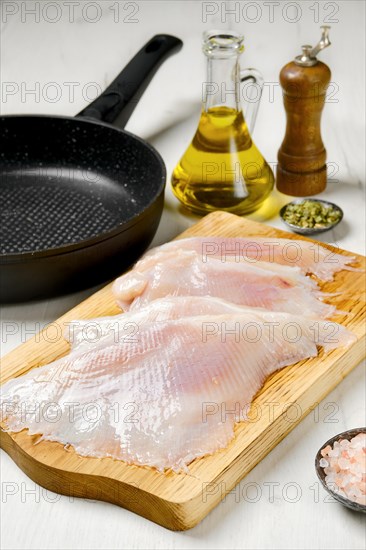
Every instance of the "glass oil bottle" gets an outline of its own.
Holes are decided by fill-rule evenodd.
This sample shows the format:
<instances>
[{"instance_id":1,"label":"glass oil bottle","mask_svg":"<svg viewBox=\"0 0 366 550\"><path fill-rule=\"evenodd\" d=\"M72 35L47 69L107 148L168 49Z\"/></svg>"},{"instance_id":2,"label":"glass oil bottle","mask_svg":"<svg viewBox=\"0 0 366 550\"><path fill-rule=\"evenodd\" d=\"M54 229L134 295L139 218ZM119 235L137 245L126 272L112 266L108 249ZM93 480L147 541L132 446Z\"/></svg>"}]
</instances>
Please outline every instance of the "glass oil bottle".
<instances>
[{"instance_id":1,"label":"glass oil bottle","mask_svg":"<svg viewBox=\"0 0 366 550\"><path fill-rule=\"evenodd\" d=\"M255 145L251 137L256 117L263 84L263 80L259 72L253 69L240 70L239 62L240 56L244 49L242 36L234 32L212 31L204 34L203 50L207 58L207 80L204 84L204 93L202 111L197 130L192 141L172 174L172 185L174 193L184 206L194 213L202 215L217 210L222 210L241 215L257 210L273 189L274 181L273 172ZM250 101L247 116L250 123L249 129L243 114L240 97L242 88L241 84L246 81L251 81L254 85L258 97Z\"/></svg>"}]
</instances>

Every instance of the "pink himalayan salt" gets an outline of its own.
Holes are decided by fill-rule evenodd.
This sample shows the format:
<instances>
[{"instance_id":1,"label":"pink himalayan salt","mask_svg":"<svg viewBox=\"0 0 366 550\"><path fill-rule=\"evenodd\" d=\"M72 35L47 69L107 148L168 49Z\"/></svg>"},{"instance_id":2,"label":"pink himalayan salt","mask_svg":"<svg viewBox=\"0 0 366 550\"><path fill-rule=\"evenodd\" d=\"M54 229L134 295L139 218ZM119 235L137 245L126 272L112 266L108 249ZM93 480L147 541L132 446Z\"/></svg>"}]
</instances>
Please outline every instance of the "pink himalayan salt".
<instances>
[{"instance_id":1,"label":"pink himalayan salt","mask_svg":"<svg viewBox=\"0 0 366 550\"><path fill-rule=\"evenodd\" d=\"M356 502L362 505L366 505L366 433L361 432L349 441L345 439L334 442L333 449L329 444L321 450L322 459L320 460L319 465L324 468L324 473L326 474L325 481L328 487L333 491L352 501Z\"/></svg>"},{"instance_id":2,"label":"pink himalayan salt","mask_svg":"<svg viewBox=\"0 0 366 550\"><path fill-rule=\"evenodd\" d=\"M321 453L322 457L325 457L328 453L332 449L330 445L326 446L323 450L322 448Z\"/></svg>"}]
</instances>

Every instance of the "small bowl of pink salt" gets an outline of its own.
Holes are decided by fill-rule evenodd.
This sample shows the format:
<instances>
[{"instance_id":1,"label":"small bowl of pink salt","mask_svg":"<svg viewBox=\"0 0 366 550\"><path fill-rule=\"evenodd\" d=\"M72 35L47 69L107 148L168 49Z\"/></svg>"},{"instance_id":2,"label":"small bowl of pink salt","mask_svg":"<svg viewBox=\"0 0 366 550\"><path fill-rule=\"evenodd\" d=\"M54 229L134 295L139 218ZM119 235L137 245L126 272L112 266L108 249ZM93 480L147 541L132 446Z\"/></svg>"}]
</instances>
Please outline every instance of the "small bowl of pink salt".
<instances>
[{"instance_id":1,"label":"small bowl of pink salt","mask_svg":"<svg viewBox=\"0 0 366 550\"><path fill-rule=\"evenodd\" d=\"M326 442L318 452L315 460L316 472L325 489L337 500L345 506L357 511L366 512L366 428L359 428L344 432L335 436Z\"/></svg>"}]
</instances>

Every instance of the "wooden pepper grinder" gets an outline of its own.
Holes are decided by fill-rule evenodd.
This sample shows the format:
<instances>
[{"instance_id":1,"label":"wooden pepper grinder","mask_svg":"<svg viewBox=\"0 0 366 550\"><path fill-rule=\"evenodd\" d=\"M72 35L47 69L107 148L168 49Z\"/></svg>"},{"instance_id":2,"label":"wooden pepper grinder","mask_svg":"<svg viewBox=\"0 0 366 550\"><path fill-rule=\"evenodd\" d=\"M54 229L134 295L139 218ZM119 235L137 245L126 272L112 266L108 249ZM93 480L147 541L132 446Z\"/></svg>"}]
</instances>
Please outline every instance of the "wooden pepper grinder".
<instances>
[{"instance_id":1,"label":"wooden pepper grinder","mask_svg":"<svg viewBox=\"0 0 366 550\"><path fill-rule=\"evenodd\" d=\"M308 45L302 46L302 54L283 67L280 73L280 81L283 91L284 105L287 117L286 133L278 154L277 177L277 189L283 193L294 196L308 196L320 193L325 189L327 180L326 151L322 142L320 126L321 116L325 101L326 92L331 76L331 72L328 66L319 61L316 57L319 52L330 45L328 33L330 27L322 26L322 35L318 44L313 48Z\"/></svg>"}]
</instances>

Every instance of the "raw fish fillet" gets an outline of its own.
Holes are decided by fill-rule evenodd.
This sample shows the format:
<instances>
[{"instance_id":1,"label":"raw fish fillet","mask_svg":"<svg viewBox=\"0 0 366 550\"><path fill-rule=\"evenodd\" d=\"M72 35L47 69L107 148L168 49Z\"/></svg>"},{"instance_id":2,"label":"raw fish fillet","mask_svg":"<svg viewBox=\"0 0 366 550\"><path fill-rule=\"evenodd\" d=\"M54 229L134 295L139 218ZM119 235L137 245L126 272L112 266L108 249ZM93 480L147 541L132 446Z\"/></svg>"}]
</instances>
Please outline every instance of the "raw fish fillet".
<instances>
[{"instance_id":1,"label":"raw fish fillet","mask_svg":"<svg viewBox=\"0 0 366 550\"><path fill-rule=\"evenodd\" d=\"M191 250L169 249L164 252L145 256L136 264L132 270L116 280L113 289L118 304L125 310L135 311L152 301L167 296L211 296L218 297L237 304L253 307L260 307L275 311L282 311L295 314L301 311L304 316L315 318L326 318L335 313L335 308L318 300L323 297L315 281L301 273L301 269L268 262L236 262L231 260L223 262L216 258L207 257L205 262L199 253Z\"/></svg>"},{"instance_id":2,"label":"raw fish fillet","mask_svg":"<svg viewBox=\"0 0 366 550\"><path fill-rule=\"evenodd\" d=\"M107 317L100 317L92 319L70 321L65 334L65 338L70 344L72 350L79 350L120 343L134 339L143 323L155 323L187 317L211 315L214 322L215 316L224 314L241 315L248 313L254 317L257 312L261 319L264 313L263 308L252 308L238 305L222 299L208 296L172 296L153 301L141 309ZM265 311L267 321L276 322L277 312Z\"/></svg>"},{"instance_id":3,"label":"raw fish fillet","mask_svg":"<svg viewBox=\"0 0 366 550\"><path fill-rule=\"evenodd\" d=\"M65 333L65 338L70 344L72 350L86 349L98 345L105 345L108 337L108 343L117 343L133 338L141 325L145 323L153 323L193 316L229 314L242 314L248 311L255 315L255 308L246 308L221 299L207 296L172 296L153 301L139 310L106 317L100 317L92 319L78 320L70 322ZM276 314L272 313L274 321Z\"/></svg>"},{"instance_id":4,"label":"raw fish fillet","mask_svg":"<svg viewBox=\"0 0 366 550\"><path fill-rule=\"evenodd\" d=\"M303 240L291 240L280 238L259 237L237 238L210 237L196 237L172 241L147 252L145 258L174 250L193 250L201 254L203 258L215 257L223 261L233 258L238 262L253 262L260 261L273 262L278 264L299 267L304 274L310 273L315 275L320 279L326 281L332 280L335 273L342 270L361 271L348 265L354 262L355 258L334 253L324 247L320 243Z\"/></svg>"},{"instance_id":5,"label":"raw fish fillet","mask_svg":"<svg viewBox=\"0 0 366 550\"><path fill-rule=\"evenodd\" d=\"M178 471L186 468L192 460L226 447L234 435L234 423L245 418L251 401L268 376L276 370L306 358L316 356L318 343L329 349L350 344L355 337L337 323L310 320L287 314L240 308L216 301L211 307L218 313L149 323L141 323L134 342L109 343L108 339L91 348L80 348L51 364L37 368L3 385L0 402L3 418L9 431L18 432L27 428L30 434L39 434L41 439L73 446L78 455L94 457L111 457L139 465L151 466L160 470L171 469ZM207 307L201 299L197 309ZM236 314L225 312L233 307ZM129 314L129 319L132 323L135 315Z\"/></svg>"}]
</instances>

